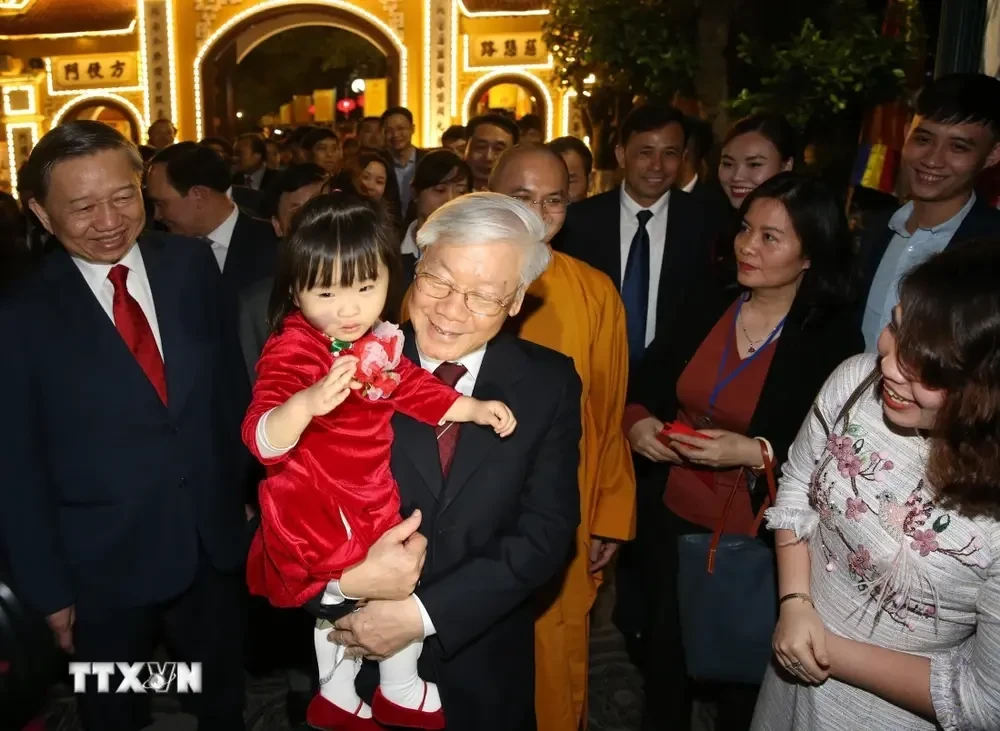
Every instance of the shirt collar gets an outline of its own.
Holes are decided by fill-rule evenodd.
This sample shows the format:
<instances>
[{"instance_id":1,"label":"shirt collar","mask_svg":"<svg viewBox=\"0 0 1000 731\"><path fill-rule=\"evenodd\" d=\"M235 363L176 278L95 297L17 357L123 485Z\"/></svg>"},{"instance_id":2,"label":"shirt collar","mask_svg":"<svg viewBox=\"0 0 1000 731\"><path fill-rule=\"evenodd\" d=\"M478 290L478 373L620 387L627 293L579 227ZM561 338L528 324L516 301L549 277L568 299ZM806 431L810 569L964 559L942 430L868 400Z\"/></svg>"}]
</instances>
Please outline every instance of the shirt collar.
<instances>
[{"instance_id":1,"label":"shirt collar","mask_svg":"<svg viewBox=\"0 0 1000 731\"><path fill-rule=\"evenodd\" d=\"M691 193L698 182L699 178L698 174L695 174L693 178L684 186L682 188L683 192Z\"/></svg>"},{"instance_id":2,"label":"shirt collar","mask_svg":"<svg viewBox=\"0 0 1000 731\"><path fill-rule=\"evenodd\" d=\"M405 254L413 255L416 259L420 259L420 251L415 240L417 221L412 221L406 231L401 246L401 254Z\"/></svg>"},{"instance_id":3,"label":"shirt collar","mask_svg":"<svg viewBox=\"0 0 1000 731\"><path fill-rule=\"evenodd\" d=\"M959 228L971 210L977 199L977 195L973 192L970 198L960 211L948 220L927 230L933 235L953 235ZM908 238L912 235L907 229L906 225L912 214L914 207L914 202L910 201L897 211L891 218L889 222L889 228L897 234L904 238Z\"/></svg>"},{"instance_id":4,"label":"shirt collar","mask_svg":"<svg viewBox=\"0 0 1000 731\"><path fill-rule=\"evenodd\" d=\"M407 169L416 165L417 153L417 149L414 147L409 159L406 163L401 163L395 156L389 155L392 159L394 167L398 169Z\"/></svg>"},{"instance_id":5,"label":"shirt collar","mask_svg":"<svg viewBox=\"0 0 1000 731\"><path fill-rule=\"evenodd\" d=\"M211 244L226 248L230 245L231 240L239 214L239 207L234 204L229 215L215 230L208 234L206 238L210 240Z\"/></svg>"},{"instance_id":6,"label":"shirt collar","mask_svg":"<svg viewBox=\"0 0 1000 731\"><path fill-rule=\"evenodd\" d=\"M486 350L486 344L478 349L459 358L456 362L466 368L469 376L471 376L474 383L477 379L482 365ZM430 358L423 353L415 341L420 361L420 365L426 370L433 373L433 371L444 362Z\"/></svg>"},{"instance_id":7,"label":"shirt collar","mask_svg":"<svg viewBox=\"0 0 1000 731\"><path fill-rule=\"evenodd\" d=\"M92 290L99 290L107 280L110 271L115 264L88 261L72 254L73 261L76 265ZM146 273L139 246L135 243L129 250L117 263L126 266L130 271L138 273L141 277L146 278Z\"/></svg>"},{"instance_id":8,"label":"shirt collar","mask_svg":"<svg viewBox=\"0 0 1000 731\"><path fill-rule=\"evenodd\" d=\"M620 190L621 207L623 214L627 215L629 218L634 219L640 211L647 210L651 212L654 218L665 212L669 202L670 190L663 194L660 198L647 208L642 206L638 203L626 192L623 184Z\"/></svg>"},{"instance_id":9,"label":"shirt collar","mask_svg":"<svg viewBox=\"0 0 1000 731\"><path fill-rule=\"evenodd\" d=\"M265 164L260 167L248 176L256 187L256 189L260 189L262 182L266 169Z\"/></svg>"}]
</instances>

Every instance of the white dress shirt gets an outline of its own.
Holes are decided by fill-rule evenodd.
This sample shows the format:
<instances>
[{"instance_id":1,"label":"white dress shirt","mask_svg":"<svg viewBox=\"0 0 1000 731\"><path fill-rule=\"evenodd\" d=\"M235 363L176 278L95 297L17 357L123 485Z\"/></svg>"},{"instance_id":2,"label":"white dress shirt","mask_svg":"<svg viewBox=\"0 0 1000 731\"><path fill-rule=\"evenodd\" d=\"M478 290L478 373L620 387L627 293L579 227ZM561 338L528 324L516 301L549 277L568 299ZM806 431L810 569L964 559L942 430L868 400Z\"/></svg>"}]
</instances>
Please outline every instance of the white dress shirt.
<instances>
[{"instance_id":1,"label":"white dress shirt","mask_svg":"<svg viewBox=\"0 0 1000 731\"><path fill-rule=\"evenodd\" d=\"M138 303L149 324L162 359L165 359L152 292L140 250L136 243L118 263L127 267L129 271L126 281L126 290ZM110 319L114 322L113 303L115 289L108 277L109 273L114 265L92 262L73 256L73 261L83 276L87 284Z\"/></svg>"},{"instance_id":2,"label":"white dress shirt","mask_svg":"<svg viewBox=\"0 0 1000 731\"><path fill-rule=\"evenodd\" d=\"M683 192L691 193L698 182L699 178L698 174L695 174L692 178L687 184L682 187Z\"/></svg>"},{"instance_id":3,"label":"white dress shirt","mask_svg":"<svg viewBox=\"0 0 1000 731\"><path fill-rule=\"evenodd\" d=\"M261 190L262 183L266 170L266 165L262 165L256 170L247 176L249 185L248 185L251 189L259 191Z\"/></svg>"},{"instance_id":4,"label":"white dress shirt","mask_svg":"<svg viewBox=\"0 0 1000 731\"><path fill-rule=\"evenodd\" d=\"M224 268L226 259L231 240L239 214L239 207L233 204L232 210L228 217L213 231L206 237L211 243L211 248L221 272Z\"/></svg>"},{"instance_id":5,"label":"white dress shirt","mask_svg":"<svg viewBox=\"0 0 1000 731\"><path fill-rule=\"evenodd\" d=\"M456 384L455 389L464 396L471 396L482 365L486 350L485 345L455 361L464 366L467 371ZM284 448L276 448L267 440L264 424L273 409L264 414L258 423L255 434L258 450L267 458L279 457L293 448L294 444ZM341 592L338 580L332 580L328 583L320 604L329 605L339 605L346 599L356 600L358 597L349 597ZM425 638L437 633L434 624L420 599L414 594L413 596L421 616ZM421 368L432 373L442 362L427 356L417 347ZM349 537L351 536L351 529L342 511L341 518Z\"/></svg>"},{"instance_id":6,"label":"white dress shirt","mask_svg":"<svg viewBox=\"0 0 1000 731\"><path fill-rule=\"evenodd\" d=\"M652 215L646 226L650 241L650 273L645 342L647 346L652 342L656 331L656 317L659 285L666 242L667 224L670 192L669 190L649 208L643 208L626 192L623 184L620 195L620 259L621 263L620 284L624 283L625 270L632 241L639 227L637 215L641 210L648 210Z\"/></svg>"},{"instance_id":7,"label":"white dress shirt","mask_svg":"<svg viewBox=\"0 0 1000 731\"><path fill-rule=\"evenodd\" d=\"M417 227L417 221L414 221L408 226L401 244L400 253L403 255L411 255L419 260L420 256L420 251L415 239Z\"/></svg>"}]
</instances>

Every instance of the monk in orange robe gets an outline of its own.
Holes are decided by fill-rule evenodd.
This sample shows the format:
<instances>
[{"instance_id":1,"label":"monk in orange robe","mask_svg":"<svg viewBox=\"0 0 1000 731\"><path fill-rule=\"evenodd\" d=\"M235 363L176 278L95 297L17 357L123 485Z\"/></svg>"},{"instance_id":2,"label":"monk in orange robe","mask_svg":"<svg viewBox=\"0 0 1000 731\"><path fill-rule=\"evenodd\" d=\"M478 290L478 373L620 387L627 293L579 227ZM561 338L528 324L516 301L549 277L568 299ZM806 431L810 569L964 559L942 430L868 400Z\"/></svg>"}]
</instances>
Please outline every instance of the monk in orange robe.
<instances>
[{"instance_id":1,"label":"monk in orange robe","mask_svg":"<svg viewBox=\"0 0 1000 731\"><path fill-rule=\"evenodd\" d=\"M628 373L628 349L624 306L614 285L605 274L572 257L553 250L549 267L528 289L519 315L511 321L523 338L571 356L583 383L582 404L583 428L579 472L581 518L574 557L559 585L553 587L536 624L536 711L539 731L576 731L586 727L589 638L589 616L601 579L601 570L608 564L620 542L634 538L635 480L629 448L621 427ZM562 157L543 146L512 148L499 159L490 178L490 190L519 198L541 215L547 226L547 243L558 233L565 219L569 179Z\"/></svg>"}]
</instances>

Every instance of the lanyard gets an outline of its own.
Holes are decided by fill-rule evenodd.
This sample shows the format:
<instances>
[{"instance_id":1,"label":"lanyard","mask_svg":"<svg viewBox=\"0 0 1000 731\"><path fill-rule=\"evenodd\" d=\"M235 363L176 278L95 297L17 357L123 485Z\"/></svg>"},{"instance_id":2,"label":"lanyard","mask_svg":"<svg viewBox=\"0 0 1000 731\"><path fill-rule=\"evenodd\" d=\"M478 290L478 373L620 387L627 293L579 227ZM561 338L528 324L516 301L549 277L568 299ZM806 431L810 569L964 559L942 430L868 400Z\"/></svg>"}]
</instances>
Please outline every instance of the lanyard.
<instances>
[{"instance_id":1,"label":"lanyard","mask_svg":"<svg viewBox=\"0 0 1000 731\"><path fill-rule=\"evenodd\" d=\"M723 390L772 342L783 327L787 318L787 314L772 331L765 342L728 374L723 377L723 372L736 336L735 330L744 300L741 298L736 308L726 343L718 368L714 386L709 399L709 414L713 414L716 401Z\"/></svg>"}]
</instances>

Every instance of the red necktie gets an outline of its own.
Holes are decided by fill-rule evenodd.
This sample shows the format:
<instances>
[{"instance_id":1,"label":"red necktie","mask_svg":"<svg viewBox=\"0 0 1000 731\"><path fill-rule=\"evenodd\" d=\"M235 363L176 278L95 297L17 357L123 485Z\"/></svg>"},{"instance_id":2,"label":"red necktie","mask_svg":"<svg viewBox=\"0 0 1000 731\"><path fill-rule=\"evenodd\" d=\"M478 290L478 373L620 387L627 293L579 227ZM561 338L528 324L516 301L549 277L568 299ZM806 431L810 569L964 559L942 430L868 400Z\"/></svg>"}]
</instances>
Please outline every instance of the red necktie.
<instances>
[{"instance_id":1,"label":"red necktie","mask_svg":"<svg viewBox=\"0 0 1000 731\"><path fill-rule=\"evenodd\" d=\"M108 278L114 286L113 313L115 325L125 342L159 395L162 402L167 403L166 379L163 361L157 346L152 329L139 304L128 291L126 285L129 269L124 265L114 265L108 274Z\"/></svg>"},{"instance_id":2,"label":"red necktie","mask_svg":"<svg viewBox=\"0 0 1000 731\"><path fill-rule=\"evenodd\" d=\"M442 471L442 475L447 478L454 455L459 433L460 424L455 422L448 422L436 428L437 440ZM443 362L435 370L433 375L449 386L453 388L467 371L466 367L457 363Z\"/></svg>"}]
</instances>

